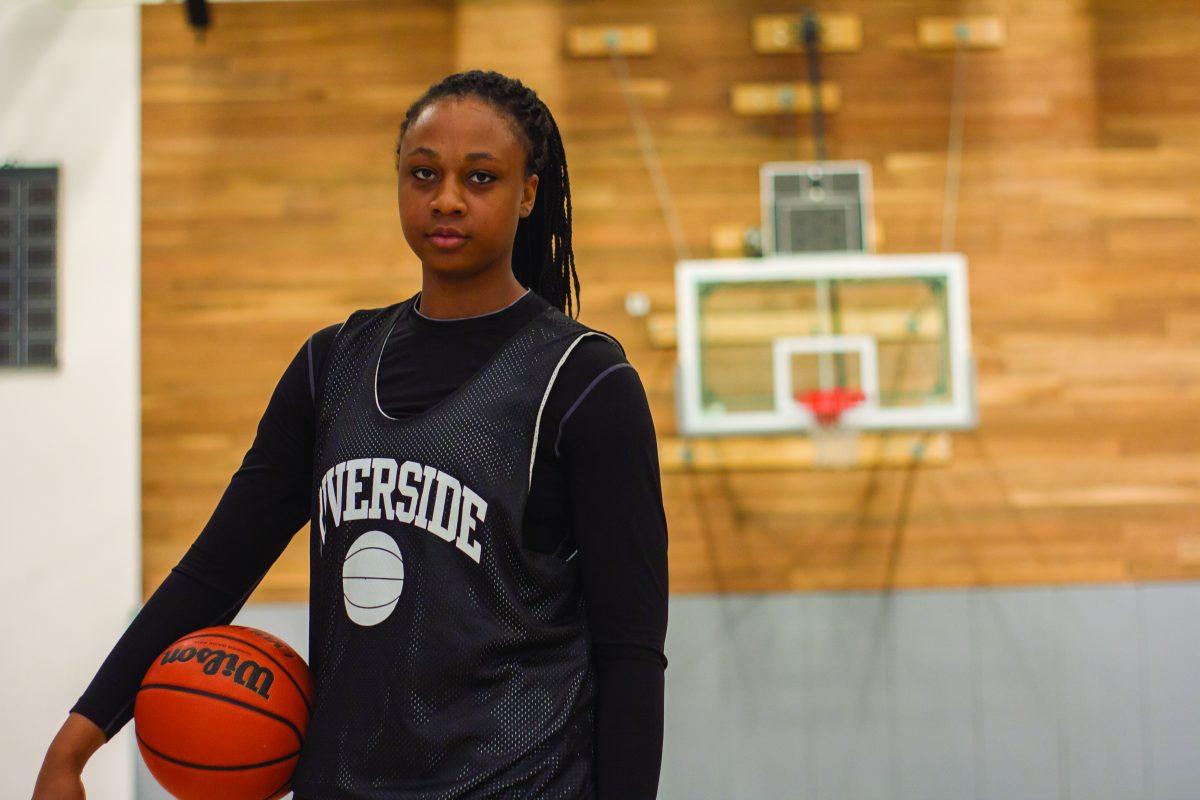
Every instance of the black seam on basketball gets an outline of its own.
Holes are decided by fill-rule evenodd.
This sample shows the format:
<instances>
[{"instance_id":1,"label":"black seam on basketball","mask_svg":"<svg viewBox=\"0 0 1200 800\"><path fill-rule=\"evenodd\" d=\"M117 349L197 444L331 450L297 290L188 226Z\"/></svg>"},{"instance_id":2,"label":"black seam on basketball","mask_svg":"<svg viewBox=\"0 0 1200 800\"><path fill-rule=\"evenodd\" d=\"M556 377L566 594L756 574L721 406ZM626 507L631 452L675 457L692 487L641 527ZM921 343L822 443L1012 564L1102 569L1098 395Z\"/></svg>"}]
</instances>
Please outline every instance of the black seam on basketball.
<instances>
[{"instance_id":1,"label":"black seam on basketball","mask_svg":"<svg viewBox=\"0 0 1200 800\"><path fill-rule=\"evenodd\" d=\"M303 690L287 668L281 663L269 652L251 642L223 633L205 633L203 634L192 634L179 641L196 636L222 638L241 643L258 651L275 663L293 684L305 705L307 711L311 714L311 706Z\"/></svg>"},{"instance_id":2,"label":"black seam on basketball","mask_svg":"<svg viewBox=\"0 0 1200 800\"><path fill-rule=\"evenodd\" d=\"M344 598L346 602L355 607L360 609L369 610L386 607L397 603L397 599L376 605L370 605L372 606L358 604L348 598Z\"/></svg>"},{"instance_id":3,"label":"black seam on basketball","mask_svg":"<svg viewBox=\"0 0 1200 800\"><path fill-rule=\"evenodd\" d=\"M139 688L138 693L148 689L159 689L194 694L243 707L274 719L290 728L296 736L299 744L303 745L303 735L295 724L283 716L237 699L228 697L217 693L195 688L170 684L149 683L143 685Z\"/></svg>"},{"instance_id":4,"label":"black seam on basketball","mask_svg":"<svg viewBox=\"0 0 1200 800\"><path fill-rule=\"evenodd\" d=\"M299 750L279 758L255 764L232 766L213 766L194 763L171 757L157 750L146 742L141 736L137 735L138 742L155 756L167 761L178 765L201 770L220 771L239 771L264 767L279 763L296 757L300 754Z\"/></svg>"},{"instance_id":5,"label":"black seam on basketball","mask_svg":"<svg viewBox=\"0 0 1200 800\"><path fill-rule=\"evenodd\" d=\"M389 554L396 558L396 554L386 548L373 545L369 545L360 548L347 555L348 558L361 552L364 552L370 550L378 550Z\"/></svg>"}]
</instances>

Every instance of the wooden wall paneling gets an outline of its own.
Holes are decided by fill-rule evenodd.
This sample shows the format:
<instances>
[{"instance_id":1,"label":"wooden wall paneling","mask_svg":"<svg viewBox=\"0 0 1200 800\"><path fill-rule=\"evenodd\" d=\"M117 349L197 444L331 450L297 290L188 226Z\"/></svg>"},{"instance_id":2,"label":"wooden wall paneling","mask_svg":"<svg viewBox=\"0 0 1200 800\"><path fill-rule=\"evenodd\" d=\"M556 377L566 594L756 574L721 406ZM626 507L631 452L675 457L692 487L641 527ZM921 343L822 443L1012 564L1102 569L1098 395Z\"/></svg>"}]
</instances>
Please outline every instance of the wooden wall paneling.
<instances>
[{"instance_id":1,"label":"wooden wall paneling","mask_svg":"<svg viewBox=\"0 0 1200 800\"><path fill-rule=\"evenodd\" d=\"M643 382L663 448L674 444L674 354L646 323L673 314L675 251L609 58L568 59L563 42L571 26L640 25L657 31L655 55L627 60L633 88L650 127L691 257L711 257L714 228L759 225L758 168L763 161L810 159L813 143L804 115L739 116L728 103L736 83L805 82L803 53L756 54L750 34L752 19L773 9L734 2L443 4L358 1L225 5L204 46L198 47L172 7L143 6L143 515L148 594L197 535L244 454L274 382L309 334L359 308L386 304L419 288L419 271L396 219L391 151L402 111L425 87L453 70L487 65L524 79L547 100L564 135L571 177L576 261L583 287L581 320L622 339ZM950 459L935 466L885 465L865 470L758 469L663 472L674 592L803 590L1200 578L1199 510L1200 390L1200 287L1190 257L1200 243L1200 51L1194 18L1183 4L992 0L978 11L1005 20L1005 46L967 52L965 137L955 246L969 258L974 348L979 367L980 429L950 434ZM940 0L841 0L816 9L861 18L862 49L825 55L822 77L840 89L840 107L826 119L829 159L865 158L874 170L877 219L887 231L886 252L929 252L939 247L954 53L920 48L917 19L961 14L961 4ZM258 599L304 599L308 537L303 530L255 594ZM632 290L649 298L650 317L630 317L623 303Z\"/></svg>"}]
</instances>

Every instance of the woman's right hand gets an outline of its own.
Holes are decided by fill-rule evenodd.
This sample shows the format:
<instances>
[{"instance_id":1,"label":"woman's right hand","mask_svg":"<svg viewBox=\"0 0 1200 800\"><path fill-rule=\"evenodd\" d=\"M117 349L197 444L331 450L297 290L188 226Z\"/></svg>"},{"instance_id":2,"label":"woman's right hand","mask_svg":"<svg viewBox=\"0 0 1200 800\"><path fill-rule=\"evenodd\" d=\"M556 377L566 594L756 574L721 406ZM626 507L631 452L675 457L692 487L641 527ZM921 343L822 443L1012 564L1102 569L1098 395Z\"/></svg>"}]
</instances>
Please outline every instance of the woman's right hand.
<instances>
[{"instance_id":1,"label":"woman's right hand","mask_svg":"<svg viewBox=\"0 0 1200 800\"><path fill-rule=\"evenodd\" d=\"M88 718L76 712L71 712L49 747L36 781L32 800L85 800L86 796L81 776L84 766L94 752L107 741L104 731Z\"/></svg>"}]
</instances>

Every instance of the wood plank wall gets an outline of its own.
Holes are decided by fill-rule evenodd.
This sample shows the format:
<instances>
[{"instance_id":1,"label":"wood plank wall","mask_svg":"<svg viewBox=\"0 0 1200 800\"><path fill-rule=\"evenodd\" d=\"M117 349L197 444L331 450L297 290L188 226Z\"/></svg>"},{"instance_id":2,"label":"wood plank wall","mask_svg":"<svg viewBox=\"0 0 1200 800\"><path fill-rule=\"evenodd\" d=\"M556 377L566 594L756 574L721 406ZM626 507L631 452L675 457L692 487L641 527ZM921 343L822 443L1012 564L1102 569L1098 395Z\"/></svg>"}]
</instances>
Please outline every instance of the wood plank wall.
<instances>
[{"instance_id":1,"label":"wood plank wall","mask_svg":"<svg viewBox=\"0 0 1200 800\"><path fill-rule=\"evenodd\" d=\"M955 437L949 466L842 472L665 473L673 592L760 591L1188 579L1200 577L1200 289L1194 253L1200 240L1200 24L1187 1L1069 0L972 2L839 0L815 6L862 17L862 51L826 55L823 77L841 87L841 108L827 120L829 157L871 161L885 252L927 252L940 246L953 55L917 49L917 19L923 15L997 14L1007 23L1006 47L968 56L964 155L956 245L969 258L982 425ZM405 244L396 214L391 150L403 110L427 85L460 68L494 68L526 80L548 102L565 136L573 194L575 251L583 285L582 321L620 337L647 389L660 438L677 434L671 383L674 352L651 348L645 327L622 310L627 291L646 291L657 311L672 308L675 252L609 61L566 58L562 43L567 26L635 22L657 28L658 53L628 62L633 85L653 133L691 257L708 257L713 226L758 221L757 168L765 160L810 158L813 148L805 118L737 117L728 106L733 82L803 80L803 55L755 55L750 40L753 15L795 10L774 2L430 2L218 3L206 42L194 41L177 6L143 7L142 361L144 591L150 594L200 531L245 452L274 383L310 333L360 308L390 303L419 289L419 265ZM303 528L255 594L257 600L306 598L308 530Z\"/></svg>"}]
</instances>

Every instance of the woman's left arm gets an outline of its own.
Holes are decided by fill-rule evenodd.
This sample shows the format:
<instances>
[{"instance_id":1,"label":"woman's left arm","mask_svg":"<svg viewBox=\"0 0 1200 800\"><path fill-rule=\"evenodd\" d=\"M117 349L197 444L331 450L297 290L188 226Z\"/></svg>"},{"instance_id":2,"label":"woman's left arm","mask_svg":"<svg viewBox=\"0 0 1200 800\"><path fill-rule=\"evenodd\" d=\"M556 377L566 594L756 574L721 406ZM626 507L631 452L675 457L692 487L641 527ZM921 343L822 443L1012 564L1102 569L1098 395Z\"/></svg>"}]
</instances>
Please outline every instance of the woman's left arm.
<instances>
[{"instance_id":1,"label":"woman's left arm","mask_svg":"<svg viewBox=\"0 0 1200 800\"><path fill-rule=\"evenodd\" d=\"M652 800L657 794L663 747L665 643L668 603L667 536L655 431L643 385L637 372L630 365L614 363L596 373L601 376L576 403L562 426L559 448L569 476L572 522L582 577L598 681L595 710L596 778L599 799Z\"/></svg>"}]
</instances>

